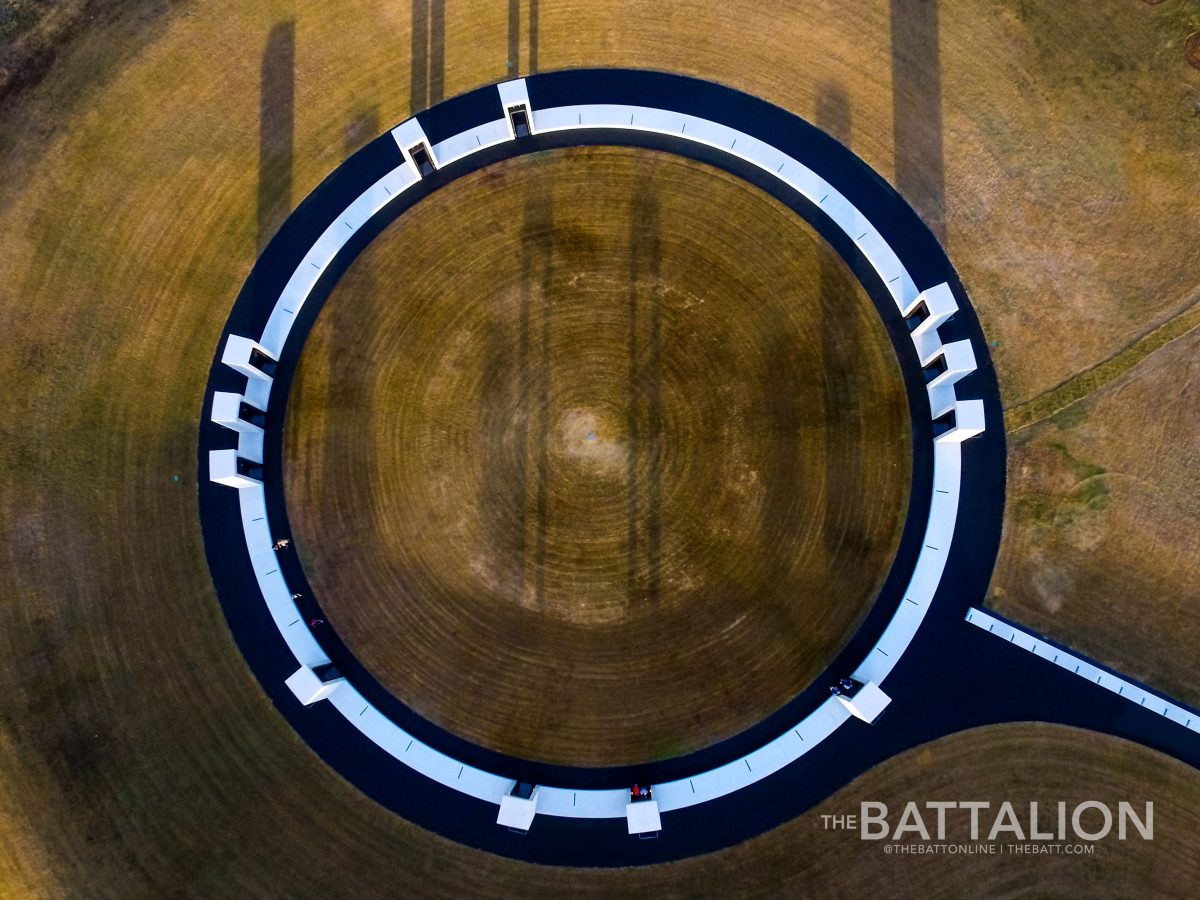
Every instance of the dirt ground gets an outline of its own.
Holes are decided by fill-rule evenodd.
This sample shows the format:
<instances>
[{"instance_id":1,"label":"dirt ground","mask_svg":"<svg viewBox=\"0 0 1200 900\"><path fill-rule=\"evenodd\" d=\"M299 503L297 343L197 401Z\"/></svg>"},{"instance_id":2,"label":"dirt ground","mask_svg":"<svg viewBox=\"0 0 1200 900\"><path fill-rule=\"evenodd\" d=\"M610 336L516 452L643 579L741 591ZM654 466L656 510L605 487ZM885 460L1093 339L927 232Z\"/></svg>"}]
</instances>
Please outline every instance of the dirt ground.
<instances>
[{"instance_id":1,"label":"dirt ground","mask_svg":"<svg viewBox=\"0 0 1200 900\"><path fill-rule=\"evenodd\" d=\"M1185 437L1196 408L1184 368L1195 338L1144 341L1196 305L1200 73L1183 61L1183 40L1200 25L1191 2L862 2L850 16L836 0L774 4L603 2L256 4L192 2L148 12L138 7L77 32L33 85L8 95L0 108L0 325L5 416L0 417L0 643L5 690L0 703L0 894L20 896L324 895L402 884L408 894L518 892L548 876L469 854L384 814L325 769L277 716L247 671L222 620L205 568L196 513L195 437L205 374L227 311L259 248L289 209L357 145L430 102L512 74L575 65L627 65L683 71L743 88L824 125L897 185L944 238L989 332L1007 404L1029 404L1120 357L1093 396L1014 439L1012 498L995 601L1103 658L1194 698L1194 555L1194 444ZM1164 842L1087 867L1058 865L1047 888L1024 865L995 870L991 893L1120 893L1124 884L1164 894L1185 892L1193 848ZM774 867L699 864L704 887L802 885L808 863L784 831ZM891 889L924 882L867 857L830 875L824 892L849 894L873 877ZM1127 751L1178 797L1189 798L1197 778L1141 751ZM587 890L643 890L644 875L565 875ZM976 889L974 869L928 869L948 896ZM933 783L970 768L952 756L934 758ZM1116 780L1121 763L1098 757L1088 785ZM1072 760L1106 743L1088 736L1054 752ZM880 768L907 778L921 771L912 756ZM1022 759L1015 737L985 759ZM1161 440L1135 443L1131 420ZM789 827L817 830L812 813Z\"/></svg>"},{"instance_id":2,"label":"dirt ground","mask_svg":"<svg viewBox=\"0 0 1200 900\"><path fill-rule=\"evenodd\" d=\"M392 693L456 733L523 758L590 765L640 762L693 750L748 727L782 706L826 668L866 614L891 564L907 509L911 456L907 403L894 352L874 306L840 259L792 210L719 171L657 152L591 149L534 155L489 168L438 192L380 236L331 297L305 350L289 410L285 466L292 530L329 624Z\"/></svg>"}]
</instances>

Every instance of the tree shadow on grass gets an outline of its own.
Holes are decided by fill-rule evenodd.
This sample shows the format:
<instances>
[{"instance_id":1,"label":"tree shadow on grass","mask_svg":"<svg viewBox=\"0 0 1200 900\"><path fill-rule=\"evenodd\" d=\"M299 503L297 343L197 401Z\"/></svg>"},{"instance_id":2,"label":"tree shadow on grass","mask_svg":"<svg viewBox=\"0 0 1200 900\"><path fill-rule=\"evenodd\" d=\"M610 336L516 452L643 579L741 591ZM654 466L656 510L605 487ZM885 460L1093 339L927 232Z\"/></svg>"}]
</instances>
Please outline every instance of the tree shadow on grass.
<instances>
[{"instance_id":1,"label":"tree shadow on grass","mask_svg":"<svg viewBox=\"0 0 1200 900\"><path fill-rule=\"evenodd\" d=\"M900 192L917 210L938 239L943 241L945 234L945 207L943 121L941 90L938 0L891 0L894 165L896 186Z\"/></svg>"}]
</instances>

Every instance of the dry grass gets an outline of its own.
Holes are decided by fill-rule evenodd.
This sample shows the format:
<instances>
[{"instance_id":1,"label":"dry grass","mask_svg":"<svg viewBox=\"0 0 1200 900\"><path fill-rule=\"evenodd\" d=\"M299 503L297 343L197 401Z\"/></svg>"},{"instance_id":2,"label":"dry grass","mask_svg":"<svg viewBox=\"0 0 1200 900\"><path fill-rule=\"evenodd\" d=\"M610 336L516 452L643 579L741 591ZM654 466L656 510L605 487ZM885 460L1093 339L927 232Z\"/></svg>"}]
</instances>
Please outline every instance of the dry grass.
<instances>
[{"instance_id":1,"label":"dry grass","mask_svg":"<svg viewBox=\"0 0 1200 900\"><path fill-rule=\"evenodd\" d=\"M1010 434L1015 434L1021 430L1063 412L1076 403L1089 397L1098 390L1127 372L1151 355L1176 339L1186 335L1200 325L1200 292L1194 296L1190 306L1173 318L1154 328L1130 345L1094 367L1079 373L1054 389L1046 392L1028 402L1006 410L1006 425Z\"/></svg>"},{"instance_id":2,"label":"dry grass","mask_svg":"<svg viewBox=\"0 0 1200 900\"><path fill-rule=\"evenodd\" d=\"M1200 330L1192 329L1086 399L1020 433L1011 448L1007 530L990 603L1005 614L1070 644L1194 705L1200 703L1200 687L1195 676L1200 660L1200 621L1197 617L1200 575L1200 457L1195 437L1200 426Z\"/></svg>"},{"instance_id":3,"label":"dry grass","mask_svg":"<svg viewBox=\"0 0 1200 900\"><path fill-rule=\"evenodd\" d=\"M293 533L329 622L392 693L453 731L518 756L585 765L633 763L696 749L758 722L808 685L831 661L865 615L891 563L906 509L911 454L905 393L891 345L870 299L834 253L792 211L726 174L661 153L591 149L525 157L472 175L424 202L375 242L331 298L305 351L289 416L286 469Z\"/></svg>"},{"instance_id":4,"label":"dry grass","mask_svg":"<svg viewBox=\"0 0 1200 900\"><path fill-rule=\"evenodd\" d=\"M271 157L263 174L287 204L303 196L366 134L410 113L410 9L390 3L268 3L193 4L145 21L134 15L86 32L0 119L0 324L3 384L0 636L5 692L0 704L0 892L14 896L329 895L378 892L512 895L577 882L581 891L680 894L701 888L802 893L808 877L826 893L936 884L947 895L986 891L974 869L929 867L927 876L865 857L854 867L829 850L824 883L797 849L796 829L817 830L811 814L764 841L776 848L763 863L758 844L656 874L534 872L433 839L369 804L315 759L259 694L223 624L203 563L193 486L196 419L208 363L227 310L257 251L260 54L274 26L295 20L294 152ZM949 247L994 338L1006 399L1019 404L1106 359L1189 303L1197 277L1198 72L1182 62L1181 42L1196 26L1189 4L967 2L942 4L940 88L946 195L918 190L909 196L930 219L943 214ZM924 82L902 69L894 82L888 3L815 2L774 4L543 2L538 3L537 67L625 64L683 71L736 85L817 120L835 99L845 141L887 177L922 164L923 148L893 144L892 89L903 99ZM1192 882L1195 774L1155 757L1089 737L1055 743L1047 767L1089 757L1085 789L1132 765L1134 779L1157 778L1190 827L1138 854L1115 851L1089 867L1058 865L1041 882L1030 864L995 870L992 892L1181 892ZM470 4L446 9L443 53L428 53L422 98L461 91L532 66L528 4L520 4L521 31L509 40L507 3ZM1106 466L1119 457L1149 483L1142 496L1195 497L1185 442L1126 444L1119 410L1076 428L1099 448L1067 446L1072 458ZM1187 571L1169 567L1187 551L1194 531L1150 530L1159 501L1138 501L1105 535L1105 566L1114 573L1144 549L1138 571L1161 567L1163 592L1188 616ZM1015 738L991 746L975 767L957 754L898 760L879 770L905 780L926 770L933 785L1022 756L1031 746ZM1153 404L1171 394L1164 362L1181 338L1134 368ZM1095 618L1129 622L1132 593L1097 578ZM1009 529L1006 572L1037 561L1024 529ZM1150 614L1139 652L1146 661L1179 624ZM1061 574L1079 552L1069 540L1047 545L1043 571ZM1031 453L1027 465L1053 474L1060 464ZM1194 691L1195 675L1179 668L1180 692ZM1125 654L1134 643L1114 637L1109 645Z\"/></svg>"},{"instance_id":5,"label":"dry grass","mask_svg":"<svg viewBox=\"0 0 1200 900\"><path fill-rule=\"evenodd\" d=\"M1104 4L1108 25L1104 51L1055 38L1066 31L1063 18L1080 13L1072 4L1024 5L1005 22L1005 39L1026 67L1011 88L1036 87L1023 101L1044 123L1037 133L1018 127L998 142L994 155L1028 153L1041 144L1046 155L1038 166L1005 167L975 204L984 222L983 197L1011 220L1001 231L1020 229L1037 240L949 248L965 273L989 286L973 285L985 324L1000 341L997 360L1013 433L1006 533L989 603L1004 613L1192 704L1200 702L1196 673L1198 518L1194 430L1200 411L1193 385L1196 338L1197 222L1200 212L1191 185L1199 175L1200 79L1182 63L1182 40L1200 21L1194 6L1175 4L1152 10L1133 4ZM1018 277L1030 282L1024 295L1007 287ZM1050 152L1051 141L1072 147L1070 153ZM1013 175L1022 187L1005 189ZM1007 104L1002 89L992 101ZM1063 136L1070 129L1087 142Z\"/></svg>"},{"instance_id":6,"label":"dry grass","mask_svg":"<svg viewBox=\"0 0 1200 900\"><path fill-rule=\"evenodd\" d=\"M989 337L1000 342L994 353L1006 405L1022 404L1108 358L1191 305L1200 270L1200 246L1191 237L1200 230L1200 208L1190 187L1200 175L1200 120L1193 111L1200 94L1200 74L1183 64L1180 45L1200 15L1186 3L1158 8L1117 0L1088 3L1035 3L1006 0L982 15L972 4L943 4L943 28L962 39L942 42L945 54L948 250L972 294Z\"/></svg>"}]
</instances>

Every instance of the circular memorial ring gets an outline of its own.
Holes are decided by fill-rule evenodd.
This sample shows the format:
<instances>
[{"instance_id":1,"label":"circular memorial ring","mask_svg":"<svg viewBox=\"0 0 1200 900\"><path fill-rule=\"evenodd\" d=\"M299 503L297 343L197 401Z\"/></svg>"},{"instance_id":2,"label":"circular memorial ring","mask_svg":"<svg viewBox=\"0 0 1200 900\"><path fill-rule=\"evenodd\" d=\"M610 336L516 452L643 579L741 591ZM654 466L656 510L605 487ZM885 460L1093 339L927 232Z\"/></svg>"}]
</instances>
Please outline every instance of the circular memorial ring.
<instances>
[{"instance_id":1,"label":"circular memorial ring","mask_svg":"<svg viewBox=\"0 0 1200 900\"><path fill-rule=\"evenodd\" d=\"M809 123L768 103L718 85L677 75L626 70L574 70L542 74L478 89L412 117L354 154L303 201L263 252L235 302L211 369L199 433L200 510L208 560L220 602L245 658L278 709L321 757L366 794L413 822L468 845L545 864L621 867L680 858L734 844L798 815L877 762L931 736L905 729L905 707L920 703L920 685L905 677L904 653L937 654L940 641L984 595L998 549L1004 489L1004 439L998 389L979 324L942 246L894 189L853 153ZM723 169L777 198L813 226L851 268L874 302L895 349L909 403L914 455L908 514L892 566L870 613L824 674L777 712L742 732L694 753L638 766L587 768L538 763L507 756L457 737L418 715L383 688L324 623L296 555L280 544L289 532L281 469L284 411L300 351L319 309L351 262L381 230L433 190L490 164L531 152L584 145L626 146L670 152ZM866 700L831 697L827 686L848 675L864 687ZM652 785L656 811L627 801L633 783ZM850 719L872 719L891 694L892 705L871 725Z\"/></svg>"}]
</instances>

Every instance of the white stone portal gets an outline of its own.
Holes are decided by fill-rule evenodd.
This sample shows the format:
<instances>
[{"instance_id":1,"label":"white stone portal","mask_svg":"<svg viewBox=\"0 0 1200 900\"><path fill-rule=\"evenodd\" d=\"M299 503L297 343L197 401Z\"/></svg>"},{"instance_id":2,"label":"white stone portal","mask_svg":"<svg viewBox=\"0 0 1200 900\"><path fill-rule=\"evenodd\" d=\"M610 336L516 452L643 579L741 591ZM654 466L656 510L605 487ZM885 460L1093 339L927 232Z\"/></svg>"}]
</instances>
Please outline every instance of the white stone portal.
<instances>
[{"instance_id":1,"label":"white stone portal","mask_svg":"<svg viewBox=\"0 0 1200 900\"><path fill-rule=\"evenodd\" d=\"M920 293L901 313L906 317L910 316L923 305L928 315L913 330L914 339L937 328L954 314L959 308L947 282L943 282Z\"/></svg>"},{"instance_id":2,"label":"white stone portal","mask_svg":"<svg viewBox=\"0 0 1200 900\"><path fill-rule=\"evenodd\" d=\"M246 399L240 394L229 392L218 391L214 392L211 418L213 422L240 433L253 434L258 434L262 433L262 428L242 417L242 405Z\"/></svg>"},{"instance_id":3,"label":"white stone portal","mask_svg":"<svg viewBox=\"0 0 1200 900\"><path fill-rule=\"evenodd\" d=\"M935 438L935 442L950 443L960 443L983 432L985 428L985 414L982 400L958 400L954 407L954 425L949 430Z\"/></svg>"},{"instance_id":4,"label":"white stone portal","mask_svg":"<svg viewBox=\"0 0 1200 900\"><path fill-rule=\"evenodd\" d=\"M421 171L420 161L415 154L419 154L422 150L427 155L429 165L436 169L440 164L434 153L433 148L418 120L414 117L400 124L391 133L402 153L404 159L412 174L419 178L426 174Z\"/></svg>"},{"instance_id":5,"label":"white stone portal","mask_svg":"<svg viewBox=\"0 0 1200 900\"><path fill-rule=\"evenodd\" d=\"M252 461L240 458L237 450L233 449L209 451L210 481L236 488L252 488L261 487L262 481L252 474L257 465Z\"/></svg>"},{"instance_id":6,"label":"white stone portal","mask_svg":"<svg viewBox=\"0 0 1200 900\"><path fill-rule=\"evenodd\" d=\"M273 375L264 370L263 365L273 367L276 358L260 344L248 338L230 334L222 355L222 362L249 378L270 381Z\"/></svg>"},{"instance_id":7,"label":"white stone portal","mask_svg":"<svg viewBox=\"0 0 1200 900\"><path fill-rule=\"evenodd\" d=\"M928 365L940 355L945 366L944 370L929 382L928 387L932 389L939 387L952 385L976 369L976 361L970 340L960 340L943 345L939 354L935 354L933 359L921 361L923 365Z\"/></svg>"},{"instance_id":8,"label":"white stone portal","mask_svg":"<svg viewBox=\"0 0 1200 900\"><path fill-rule=\"evenodd\" d=\"M511 138L515 139L519 136L514 118L514 111L523 109L525 116L525 123L530 134L536 133L533 116L533 112L524 78L502 83L497 86L505 113L505 118Z\"/></svg>"}]
</instances>

